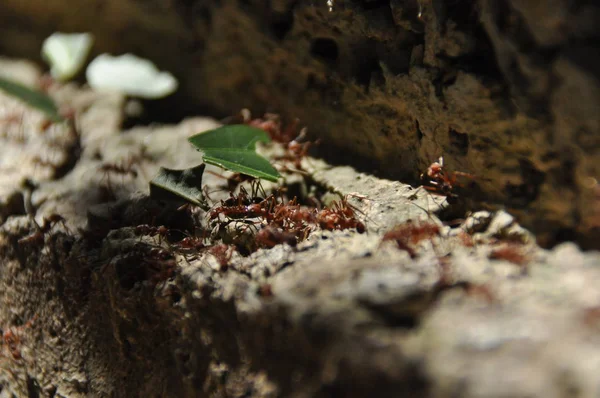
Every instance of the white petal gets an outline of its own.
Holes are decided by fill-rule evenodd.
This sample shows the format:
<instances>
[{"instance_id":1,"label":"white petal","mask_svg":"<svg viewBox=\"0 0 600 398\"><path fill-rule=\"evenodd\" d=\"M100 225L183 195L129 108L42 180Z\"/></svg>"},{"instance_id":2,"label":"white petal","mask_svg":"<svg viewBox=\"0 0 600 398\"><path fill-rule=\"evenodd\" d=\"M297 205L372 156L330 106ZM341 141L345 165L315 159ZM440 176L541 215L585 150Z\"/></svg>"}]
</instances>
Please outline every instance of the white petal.
<instances>
[{"instance_id":1,"label":"white petal","mask_svg":"<svg viewBox=\"0 0 600 398\"><path fill-rule=\"evenodd\" d=\"M132 54L127 54L120 56L114 56L107 54L101 54L90 63L86 71L87 80L90 86L95 89L100 89L120 91L131 96L153 99L164 97L173 93L178 88L178 83L174 76L167 72L160 72L153 63L145 59L140 58Z\"/></svg>"},{"instance_id":2,"label":"white petal","mask_svg":"<svg viewBox=\"0 0 600 398\"><path fill-rule=\"evenodd\" d=\"M60 81L64 81L68 80L77 74L82 67L93 44L94 39L92 35L88 33L76 33L72 34L62 33L54 33L44 41L41 54L51 68L50 72L53 78Z\"/></svg>"}]
</instances>

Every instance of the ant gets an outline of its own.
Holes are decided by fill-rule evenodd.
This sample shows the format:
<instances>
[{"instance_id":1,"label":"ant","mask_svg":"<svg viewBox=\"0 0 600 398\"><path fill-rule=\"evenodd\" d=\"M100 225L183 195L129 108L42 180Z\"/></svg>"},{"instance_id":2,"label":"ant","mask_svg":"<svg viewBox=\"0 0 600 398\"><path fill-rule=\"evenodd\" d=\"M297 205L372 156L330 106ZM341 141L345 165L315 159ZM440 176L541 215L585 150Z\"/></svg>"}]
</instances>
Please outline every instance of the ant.
<instances>
[{"instance_id":1,"label":"ant","mask_svg":"<svg viewBox=\"0 0 600 398\"><path fill-rule=\"evenodd\" d=\"M311 146L314 144L318 145L320 141L318 140L314 142L310 141L301 142L306 139L307 133L307 128L302 128L298 136L291 141L287 143L286 148L288 152L288 155L284 155L281 159L291 161L294 165L295 169L300 172L304 172L301 163L303 158L306 157Z\"/></svg>"},{"instance_id":2,"label":"ant","mask_svg":"<svg viewBox=\"0 0 600 398\"><path fill-rule=\"evenodd\" d=\"M244 109L241 113L245 124L261 129L268 133L272 140L283 144L287 144L294 140L296 129L299 122L297 118L284 129L279 114L267 113L261 118L252 119L250 111Z\"/></svg>"},{"instance_id":3,"label":"ant","mask_svg":"<svg viewBox=\"0 0 600 398\"><path fill-rule=\"evenodd\" d=\"M473 179L475 177L471 174L457 171L455 172L449 172L444 169L444 160L442 155L437 162L433 162L427 169L426 173L421 174L420 179L425 182L424 188L429 191L435 194L442 195L455 200L458 196L453 191L454 187L458 185L457 182L459 176Z\"/></svg>"},{"instance_id":4,"label":"ant","mask_svg":"<svg viewBox=\"0 0 600 398\"><path fill-rule=\"evenodd\" d=\"M157 227L146 224L142 224L135 227L135 231L137 235L148 235L152 237L159 235L159 239L166 238L170 230L165 226L161 226Z\"/></svg>"},{"instance_id":5,"label":"ant","mask_svg":"<svg viewBox=\"0 0 600 398\"><path fill-rule=\"evenodd\" d=\"M163 248L141 243L139 243L134 246L133 250L124 255L121 259L115 262L110 261L102 267L105 269L110 266L118 267L122 286L128 286L133 287L137 282L148 281L153 288L159 283L173 277L176 269L177 263L171 252Z\"/></svg>"},{"instance_id":6,"label":"ant","mask_svg":"<svg viewBox=\"0 0 600 398\"><path fill-rule=\"evenodd\" d=\"M155 287L159 282L172 278L175 271L177 263L170 252L164 249L158 247L154 247L148 252L150 259L144 259L143 263L148 267L148 271L150 271L148 278Z\"/></svg>"},{"instance_id":7,"label":"ant","mask_svg":"<svg viewBox=\"0 0 600 398\"><path fill-rule=\"evenodd\" d=\"M43 244L45 234L51 231L54 226L59 223L62 223L63 227L67 229L66 225L66 221L64 217L60 215L56 214L52 214L47 217L44 217L41 225L34 221L36 227L36 231L29 235L18 240L18 245L35 243L38 244Z\"/></svg>"},{"instance_id":8,"label":"ant","mask_svg":"<svg viewBox=\"0 0 600 398\"><path fill-rule=\"evenodd\" d=\"M355 212L352 206L349 205L345 198L344 200L333 202L333 203L331 208L324 208L317 213L317 222L322 229L331 230L340 230L354 228L360 233L364 233L366 229L364 223L363 223L356 219Z\"/></svg>"},{"instance_id":9,"label":"ant","mask_svg":"<svg viewBox=\"0 0 600 398\"><path fill-rule=\"evenodd\" d=\"M585 325L589 327L596 326L600 324L599 322L600 318L600 306L593 306L595 307L591 307L584 309L583 314L583 318L582 320Z\"/></svg>"},{"instance_id":10,"label":"ant","mask_svg":"<svg viewBox=\"0 0 600 398\"><path fill-rule=\"evenodd\" d=\"M494 249L490 252L488 257L491 259L496 259L503 260L507 261L524 268L526 267L530 260L530 259L521 249L520 245L516 244L506 244L502 246Z\"/></svg>"},{"instance_id":11,"label":"ant","mask_svg":"<svg viewBox=\"0 0 600 398\"><path fill-rule=\"evenodd\" d=\"M24 113L17 114L15 111L15 113L4 115L6 116L0 117L0 123L3 123L11 125L22 125L24 117Z\"/></svg>"},{"instance_id":12,"label":"ant","mask_svg":"<svg viewBox=\"0 0 600 398\"><path fill-rule=\"evenodd\" d=\"M264 298L268 298L273 297L274 294L273 291L271 284L266 283L264 284L263 284L259 287L258 292L259 296L263 297Z\"/></svg>"},{"instance_id":13,"label":"ant","mask_svg":"<svg viewBox=\"0 0 600 398\"><path fill-rule=\"evenodd\" d=\"M177 247L181 248L182 249L188 249L201 250L205 248L206 247L204 243L202 238L190 237L186 237L177 243Z\"/></svg>"},{"instance_id":14,"label":"ant","mask_svg":"<svg viewBox=\"0 0 600 398\"><path fill-rule=\"evenodd\" d=\"M123 176L129 175L134 178L134 179L138 177L138 173L134 166L140 160L138 156L132 156L125 162L121 164L107 163L106 162L100 165L99 170L105 173L107 181L106 185L106 189L111 196L116 196L112 187L109 173L119 174Z\"/></svg>"},{"instance_id":15,"label":"ant","mask_svg":"<svg viewBox=\"0 0 600 398\"><path fill-rule=\"evenodd\" d=\"M294 198L286 204L278 204L274 210L273 222L283 227L286 225L286 221L296 224L304 222L305 223L316 223L316 215L313 209L296 205L298 199Z\"/></svg>"},{"instance_id":16,"label":"ant","mask_svg":"<svg viewBox=\"0 0 600 398\"><path fill-rule=\"evenodd\" d=\"M13 359L18 360L22 359L22 355L19 346L21 342L21 337L23 329L31 327L38 317L39 316L35 315L30 320L21 326L15 327L10 327L2 332L2 338L0 341L1 344L6 345Z\"/></svg>"},{"instance_id":17,"label":"ant","mask_svg":"<svg viewBox=\"0 0 600 398\"><path fill-rule=\"evenodd\" d=\"M236 196L230 193L230 198L221 202L221 206L214 209L210 212L209 217L211 219L216 219L220 213L231 219L248 218L254 218L261 217L268 218L272 212L273 206L275 200L273 195L265 199L256 196L250 197L243 187L240 193Z\"/></svg>"},{"instance_id":18,"label":"ant","mask_svg":"<svg viewBox=\"0 0 600 398\"><path fill-rule=\"evenodd\" d=\"M281 229L269 226L263 228L256 234L255 239L257 244L261 247L272 248L279 244L287 243L290 247L296 247L297 243L297 236L293 233L281 230Z\"/></svg>"},{"instance_id":19,"label":"ant","mask_svg":"<svg viewBox=\"0 0 600 398\"><path fill-rule=\"evenodd\" d=\"M232 256L235 249L231 246L225 244L221 244L216 246L213 246L207 251L214 256L221 268L221 270L226 270L228 266Z\"/></svg>"},{"instance_id":20,"label":"ant","mask_svg":"<svg viewBox=\"0 0 600 398\"><path fill-rule=\"evenodd\" d=\"M398 249L406 251L412 259L417 257L417 253L412 246L425 239L430 239L440 234L440 229L439 225L432 223L424 223L414 224L410 220L406 223L395 227L383 235L382 241L392 241L396 242Z\"/></svg>"},{"instance_id":21,"label":"ant","mask_svg":"<svg viewBox=\"0 0 600 398\"><path fill-rule=\"evenodd\" d=\"M267 132L273 141L283 144L288 153L279 159L292 161L296 170L289 170L303 172L301 165L301 161L307 154L309 149L313 142L308 141L304 142L307 135L307 131L306 127L302 128L298 134L295 134L299 123L299 119L295 119L284 129L280 116L276 114L266 113L263 118L252 119L249 110L242 110L242 116L245 123L251 126L259 128Z\"/></svg>"}]
</instances>

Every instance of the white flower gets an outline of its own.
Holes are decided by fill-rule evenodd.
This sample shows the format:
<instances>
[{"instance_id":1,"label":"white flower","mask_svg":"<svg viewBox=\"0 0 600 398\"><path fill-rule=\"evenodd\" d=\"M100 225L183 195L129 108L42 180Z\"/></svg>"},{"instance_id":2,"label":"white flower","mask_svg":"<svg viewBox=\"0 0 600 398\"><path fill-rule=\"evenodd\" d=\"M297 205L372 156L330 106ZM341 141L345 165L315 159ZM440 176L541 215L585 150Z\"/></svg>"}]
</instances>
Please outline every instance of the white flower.
<instances>
[{"instance_id":1,"label":"white flower","mask_svg":"<svg viewBox=\"0 0 600 398\"><path fill-rule=\"evenodd\" d=\"M70 34L57 32L48 37L43 44L41 54L44 59L51 67L50 73L53 78L60 81L65 81L70 79L77 74L82 67L93 44L94 39L92 35L88 33L76 33Z\"/></svg>"},{"instance_id":2,"label":"white flower","mask_svg":"<svg viewBox=\"0 0 600 398\"><path fill-rule=\"evenodd\" d=\"M86 77L90 86L95 89L113 90L122 92L128 95L138 97L152 99L164 97L173 93L178 88L178 83L174 76L167 72L160 72L153 63L145 59L140 58L132 54L126 54L119 56L114 56L107 54L101 54L90 63L86 71Z\"/></svg>"}]
</instances>

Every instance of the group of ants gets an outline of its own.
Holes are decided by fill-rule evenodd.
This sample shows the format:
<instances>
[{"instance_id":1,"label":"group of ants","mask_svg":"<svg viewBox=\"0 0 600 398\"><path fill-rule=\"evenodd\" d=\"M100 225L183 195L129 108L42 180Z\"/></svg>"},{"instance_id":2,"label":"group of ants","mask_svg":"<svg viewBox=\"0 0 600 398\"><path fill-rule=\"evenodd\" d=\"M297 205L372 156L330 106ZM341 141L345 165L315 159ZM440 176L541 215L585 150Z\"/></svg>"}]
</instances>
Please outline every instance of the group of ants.
<instances>
[{"instance_id":1,"label":"group of ants","mask_svg":"<svg viewBox=\"0 0 600 398\"><path fill-rule=\"evenodd\" d=\"M191 234L174 243L174 247L183 251L206 251L213 255L222 268L226 269L234 250L246 255L261 248L269 249L281 244L286 244L294 248L314 231L319 229L328 231L354 229L359 233L364 233L366 216L348 202L348 197L343 197L327 206L322 206L318 198L308 198L309 205L300 204L298 198L286 199L285 188L267 195L258 180L239 174L234 174L225 182L230 195L208 211L208 222L222 229L233 224L233 231L250 231L251 240L243 233L243 239L235 240L235 234L228 233L229 238L234 237L232 244L214 244L207 229ZM261 118L253 119L248 110L243 110L236 121L261 129L268 133L271 139L284 147L284 154L275 159L281 171L309 176L302 163L314 142L307 140L306 127L297 132L298 119L284 127L280 117L275 114L266 114ZM389 241L394 242L398 249L405 251L413 258L418 257L417 246L422 240L433 239L442 233L439 223L424 221L409 221L394 228L383 235L382 242ZM473 179L473 175L457 171L447 171L441 156L437 161L433 162L421 176L424 189L435 195L443 196L447 200L456 200L455 187L460 186L459 179ZM528 259L515 245L505 245L492 251L491 258L503 259L524 267ZM164 226L145 225L137 226L136 231L140 234L167 238L170 231ZM472 247L474 242L467 233L460 235L461 244ZM250 192L241 184L250 181ZM190 204L181 207L190 209Z\"/></svg>"},{"instance_id":2,"label":"group of ants","mask_svg":"<svg viewBox=\"0 0 600 398\"><path fill-rule=\"evenodd\" d=\"M286 244L294 248L314 231L319 229L327 231L353 229L360 233L366 232L366 225L360 218L361 212L349 203L346 196L328 206L310 205L302 205L297 198L287 199L280 193L266 194L259 181L240 174L236 174L226 180L230 198L222 200L208 212L208 222L218 226L239 225L246 231L252 231L253 240L231 244L213 244L209 233L204 228L201 233L194 232L172 241L170 247L181 252L208 253L216 259L222 270L226 270L235 251L244 254L263 248L269 249L281 244ZM285 130L278 115L267 114L262 118L252 119L247 111L241 113L241 122L265 130L274 141L283 145L286 153L277 160L283 165L283 171L308 175L302 166L302 161L313 142L306 140L306 129L296 133L297 122L289 124ZM382 242L392 241L398 249L407 252L412 259L418 256L417 246L422 240L433 239L441 234L440 224L422 221L415 222L409 221L392 229L383 235ZM438 161L432 163L421 177L424 188L433 194L456 200L454 189L459 183L459 178L474 178L468 173L446 171L441 156ZM147 273L154 285L175 275L176 264L171 251L158 246L149 251L143 262L149 269ZM43 245L45 236L59 223L66 227L65 219L61 215L53 214L43 219L41 224L36 223L34 232L18 240L19 246ZM16 361L21 358L19 344L21 329L31 326L33 319L20 327L5 329L0 336L0 344L6 347ZM492 251L489 257L506 260L525 268L529 260L515 245L504 245ZM170 240L173 230L163 225L140 224L135 227L136 234ZM126 165L102 164L101 171L138 176L132 162ZM474 293L492 302L493 296L487 287L466 283L465 288L469 294ZM449 262L443 257L439 262L442 275L439 286L449 286L448 277ZM264 284L259 291L259 295L267 297L273 294L269 284ZM464 234L461 239L464 246L474 246L471 236ZM193 212L193 207L188 204L177 209ZM241 183L250 181L250 193Z\"/></svg>"},{"instance_id":3,"label":"group of ants","mask_svg":"<svg viewBox=\"0 0 600 398\"><path fill-rule=\"evenodd\" d=\"M244 231L253 230L253 240L244 239L242 243L214 245L208 231L190 233L172 245L176 249L187 251L199 251L208 250L225 268L234 250L247 254L262 248L272 248L281 243L295 247L317 229L332 231L337 230L355 229L359 234L366 231L365 223L359 218L360 211L349 203L346 197L322 207L317 199L312 198L311 205L301 205L297 198L286 199L284 189L270 195L266 194L259 181L241 174L235 174L227 179L228 199L222 200L208 212L208 222L222 226L232 224L241 225ZM308 176L301 163L314 143L307 139L306 128L298 130L298 119L284 127L278 114L266 114L261 118L252 118L249 111L244 110L228 121L242 123L264 130L274 142L281 144L286 151L276 160L282 171ZM399 250L405 251L413 258L417 257L416 244L439 235L441 231L439 224L425 221L413 222L409 221L386 232L381 240L395 242ZM458 197L454 188L460 186L459 179L474 178L472 174L456 171L447 171L441 156L437 161L433 162L421 176L423 188L433 194L445 197L450 203ZM59 223L66 224L62 216L54 214L45 218L41 224L37 224L33 233L19 240L19 244L43 243L45 234ZM137 177L138 173L133 161L126 164L102 164L99 170L106 173L125 174ZM143 224L136 227L136 233L164 238L173 235L167 226ZM526 260L513 246L493 251L493 258L504 259L523 266ZM462 236L463 245L469 246L474 243L468 236ZM243 182L250 182L250 192L243 186ZM184 205L180 209L191 209L192 205Z\"/></svg>"}]
</instances>

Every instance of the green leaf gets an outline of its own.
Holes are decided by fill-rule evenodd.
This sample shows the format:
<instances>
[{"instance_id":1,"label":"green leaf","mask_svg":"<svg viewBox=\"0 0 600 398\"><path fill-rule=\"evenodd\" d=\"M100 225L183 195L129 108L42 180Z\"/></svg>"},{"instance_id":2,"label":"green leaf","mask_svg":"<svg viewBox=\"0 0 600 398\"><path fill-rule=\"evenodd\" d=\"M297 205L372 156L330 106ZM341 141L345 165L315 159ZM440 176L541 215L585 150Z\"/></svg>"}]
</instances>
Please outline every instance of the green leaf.
<instances>
[{"instance_id":1,"label":"green leaf","mask_svg":"<svg viewBox=\"0 0 600 398\"><path fill-rule=\"evenodd\" d=\"M53 122L60 122L64 119L60 115L56 106L51 98L41 92L33 90L19 83L14 82L0 76L0 89L12 96L41 111L47 115Z\"/></svg>"},{"instance_id":2,"label":"green leaf","mask_svg":"<svg viewBox=\"0 0 600 398\"><path fill-rule=\"evenodd\" d=\"M202 176L205 168L205 163L193 168L181 170L174 170L161 167L157 175L150 183L150 195L152 198L159 199L173 200L177 197L181 198L195 205L202 207L206 207L203 195L201 189Z\"/></svg>"},{"instance_id":3,"label":"green leaf","mask_svg":"<svg viewBox=\"0 0 600 398\"><path fill-rule=\"evenodd\" d=\"M218 166L239 173L276 182L280 175L269 161L255 152L255 144L260 141L266 143L272 141L267 133L263 130L245 125L228 125L203 133L192 136L188 140L194 147L203 153L203 158L206 163Z\"/></svg>"}]
</instances>

